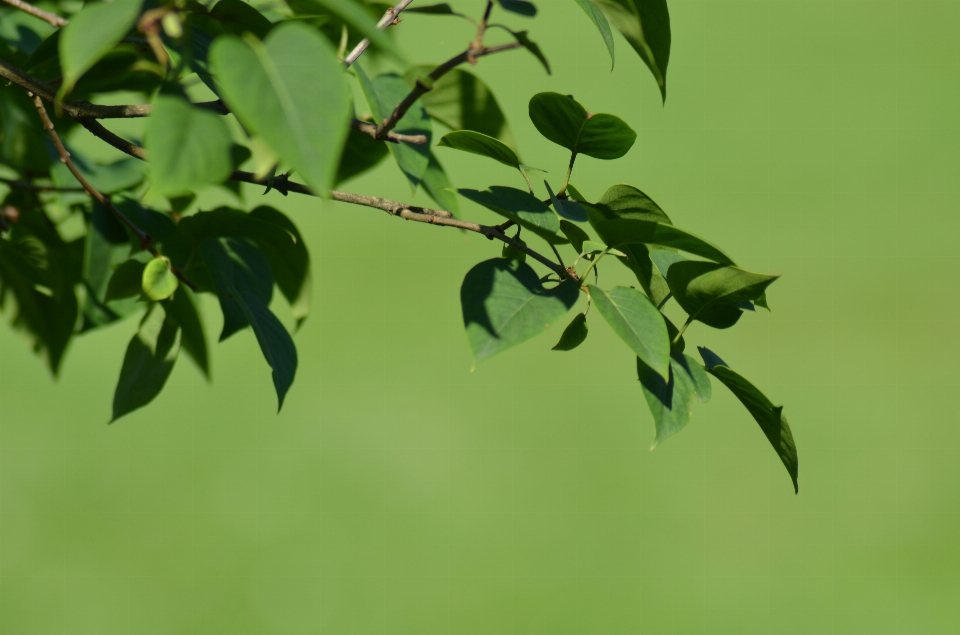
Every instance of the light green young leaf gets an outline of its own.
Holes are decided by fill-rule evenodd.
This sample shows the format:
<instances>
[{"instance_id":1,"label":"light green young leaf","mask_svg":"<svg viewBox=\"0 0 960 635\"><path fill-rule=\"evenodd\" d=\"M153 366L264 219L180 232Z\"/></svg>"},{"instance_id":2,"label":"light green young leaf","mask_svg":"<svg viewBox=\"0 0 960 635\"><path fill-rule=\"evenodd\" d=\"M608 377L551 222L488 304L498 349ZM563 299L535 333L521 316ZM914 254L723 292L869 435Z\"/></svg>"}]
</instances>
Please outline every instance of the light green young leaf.
<instances>
[{"instance_id":1,"label":"light green young leaf","mask_svg":"<svg viewBox=\"0 0 960 635\"><path fill-rule=\"evenodd\" d=\"M669 437L683 429L689 422L694 401L707 402L711 396L711 384L704 368L690 357L680 352L672 352L670 360L670 379L666 380L637 357L637 370L642 389L655 423L656 437L650 449L652 450Z\"/></svg>"},{"instance_id":2,"label":"light green young leaf","mask_svg":"<svg viewBox=\"0 0 960 635\"><path fill-rule=\"evenodd\" d=\"M660 88L663 101L666 97L666 77L671 45L671 35L669 14L666 0L595 0L613 24L617 28L646 64L651 71Z\"/></svg>"},{"instance_id":3,"label":"light green young leaf","mask_svg":"<svg viewBox=\"0 0 960 635\"><path fill-rule=\"evenodd\" d=\"M152 184L159 194L170 197L186 194L204 185L220 183L231 175L232 169L230 152L232 144L230 132L222 117L211 112L191 105L182 97L170 95L159 95L154 102L154 108L146 123L145 146L149 154Z\"/></svg>"},{"instance_id":4,"label":"light green young leaf","mask_svg":"<svg viewBox=\"0 0 960 635\"><path fill-rule=\"evenodd\" d=\"M432 125L423 105L418 103L409 109L395 126L394 131L401 134L426 136L427 144L419 145L404 143L388 143L388 149L407 178L414 193L428 167L430 160L430 141L432 137ZM371 81L359 62L354 68L362 90L374 117L375 121L382 121L390 116L394 109L406 96L410 91L408 85L399 75L393 74L381 75Z\"/></svg>"},{"instance_id":5,"label":"light green young leaf","mask_svg":"<svg viewBox=\"0 0 960 635\"><path fill-rule=\"evenodd\" d=\"M439 142L439 146L448 147L490 158L510 167L520 169L520 159L513 150L497 139L480 133L467 130L460 130L446 134Z\"/></svg>"},{"instance_id":6,"label":"light green young leaf","mask_svg":"<svg viewBox=\"0 0 960 635\"><path fill-rule=\"evenodd\" d=\"M181 347L195 363L209 382L210 378L209 360L207 343L201 319L188 290L184 288L163 304L171 317L181 329Z\"/></svg>"},{"instance_id":7,"label":"light green young leaf","mask_svg":"<svg viewBox=\"0 0 960 635\"><path fill-rule=\"evenodd\" d=\"M576 154L583 154L599 159L610 160L620 158L627 153L636 141L636 133L622 120L615 116L603 113L590 115L572 96L549 92L535 94L529 103L529 115L536 128L546 138Z\"/></svg>"},{"instance_id":8,"label":"light green young leaf","mask_svg":"<svg viewBox=\"0 0 960 635\"><path fill-rule=\"evenodd\" d=\"M137 333L128 345L113 399L113 412L111 422L149 403L159 394L171 372L179 352L180 344L180 329L161 304L155 303L150 305Z\"/></svg>"},{"instance_id":9,"label":"light green young leaf","mask_svg":"<svg viewBox=\"0 0 960 635\"><path fill-rule=\"evenodd\" d=\"M714 353L705 347L698 347L708 372L721 381L744 405L760 426L790 475L795 488L795 493L798 493L798 459L797 450L788 421L783 412L783 406L776 406L759 390L750 382L734 371Z\"/></svg>"},{"instance_id":10,"label":"light green young leaf","mask_svg":"<svg viewBox=\"0 0 960 635\"><path fill-rule=\"evenodd\" d=\"M567 242L566 238L559 234L559 220L555 212L529 192L504 186L493 186L487 190L481 191L466 189L457 189L460 195L477 203L535 233L551 243L556 244Z\"/></svg>"},{"instance_id":11,"label":"light green young leaf","mask_svg":"<svg viewBox=\"0 0 960 635\"><path fill-rule=\"evenodd\" d=\"M681 261L670 265L667 281L675 299L691 317L715 328L722 329L732 327L742 316L742 304L759 298L764 292L779 276L753 273L734 267L699 261Z\"/></svg>"},{"instance_id":12,"label":"light green young leaf","mask_svg":"<svg viewBox=\"0 0 960 635\"><path fill-rule=\"evenodd\" d=\"M552 350L563 351L568 351L573 350L582 344L588 336L588 327L585 314L577 314L566 328L562 334L560 339Z\"/></svg>"},{"instance_id":13,"label":"light green young leaf","mask_svg":"<svg viewBox=\"0 0 960 635\"><path fill-rule=\"evenodd\" d=\"M603 39L610 56L611 62L611 71L615 65L614 47L614 42L611 29L607 20L603 13L595 3L594 0L576 0L577 3L596 26L600 33Z\"/></svg>"},{"instance_id":14,"label":"light green young leaf","mask_svg":"<svg viewBox=\"0 0 960 635\"><path fill-rule=\"evenodd\" d=\"M133 26L141 10L142 0L114 0L113 2L93 3L86 4L81 12L71 19L68 25L64 27L59 39L59 49L63 80L58 95L61 98L71 91L79 78L122 40Z\"/></svg>"},{"instance_id":15,"label":"light green young leaf","mask_svg":"<svg viewBox=\"0 0 960 635\"><path fill-rule=\"evenodd\" d=\"M634 353L663 378L668 378L669 368L670 344L665 323L658 310L647 297L637 290L627 287L616 287L608 292L589 284L590 295L593 304L618 336L626 343Z\"/></svg>"},{"instance_id":16,"label":"light green young leaf","mask_svg":"<svg viewBox=\"0 0 960 635\"><path fill-rule=\"evenodd\" d=\"M333 48L317 31L300 22L286 22L272 30L263 44L249 36L245 41L233 36L220 36L210 50L211 66L226 103L250 133L263 139L281 159L295 169L315 192L325 196L334 180L352 112L346 76Z\"/></svg>"},{"instance_id":17,"label":"light green young leaf","mask_svg":"<svg viewBox=\"0 0 960 635\"><path fill-rule=\"evenodd\" d=\"M467 273L460 291L464 323L470 347L477 362L520 344L546 331L575 304L579 296L579 289L575 280L569 278L552 289L542 287L535 271L528 265L512 260L496 258L479 263Z\"/></svg>"},{"instance_id":18,"label":"light green young leaf","mask_svg":"<svg viewBox=\"0 0 960 635\"><path fill-rule=\"evenodd\" d=\"M715 246L685 231L670 225L652 221L629 219L614 219L597 221L594 226L601 239L611 247L634 244L654 244L678 249L713 260L722 264L733 265L732 259Z\"/></svg>"},{"instance_id":19,"label":"light green young leaf","mask_svg":"<svg viewBox=\"0 0 960 635\"><path fill-rule=\"evenodd\" d=\"M149 261L144 267L142 275L142 290L145 296L151 300L158 301L168 298L176 291L179 282L172 270L170 261L162 257L156 257Z\"/></svg>"}]
</instances>

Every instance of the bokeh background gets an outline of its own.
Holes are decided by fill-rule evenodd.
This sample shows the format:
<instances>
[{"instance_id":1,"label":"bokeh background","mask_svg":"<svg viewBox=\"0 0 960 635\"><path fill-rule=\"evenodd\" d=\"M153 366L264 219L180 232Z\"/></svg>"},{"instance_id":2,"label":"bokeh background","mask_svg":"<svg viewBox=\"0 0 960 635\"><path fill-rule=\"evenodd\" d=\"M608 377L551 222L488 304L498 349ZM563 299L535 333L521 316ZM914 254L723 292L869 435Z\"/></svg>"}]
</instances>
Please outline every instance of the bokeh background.
<instances>
[{"instance_id":1,"label":"bokeh background","mask_svg":"<svg viewBox=\"0 0 960 635\"><path fill-rule=\"evenodd\" d=\"M551 181L561 180L567 157L537 133L526 116L526 102L537 91L571 92L591 110L619 114L639 132L638 145L620 162L580 159L572 181L591 199L620 181L640 186L682 226L721 245L748 269L784 274L768 293L773 313L749 314L730 332L692 326L687 344L708 345L785 407L800 451L800 495L747 411L716 382L712 403L697 406L690 427L651 453L653 428L628 351L595 315L588 343L570 354L549 351L560 330L486 362L473 372L459 313L458 287L468 268L500 250L482 237L397 220L374 210L271 194L265 199L290 213L306 236L314 261L314 312L296 336L301 358L296 382L279 417L268 369L249 330L213 348L213 384L182 359L161 396L148 408L107 427L113 388L135 319L76 341L57 382L10 329L0 328L0 633L7 634L449 634L488 633L721 634L949 634L960 632L960 481L957 468L960 331L957 327L960 166L960 2L670 0L674 40L665 107L646 69L618 35L615 71L593 26L571 0L540 0L537 20L505 19L530 30L554 65L551 77L524 51L485 58L474 69L499 96L526 163L548 169ZM464 47L473 29L452 19L409 15L394 34L413 60L438 63ZM478 157L438 150L457 186L522 185L512 171ZM407 200L411 193L394 164L388 163L343 189ZM204 304L210 340L220 332L216 305ZM464 201L464 216L490 222L493 216ZM453 0L455 8L478 14L482 0ZM629 280L616 266L603 270L607 283Z\"/></svg>"}]
</instances>

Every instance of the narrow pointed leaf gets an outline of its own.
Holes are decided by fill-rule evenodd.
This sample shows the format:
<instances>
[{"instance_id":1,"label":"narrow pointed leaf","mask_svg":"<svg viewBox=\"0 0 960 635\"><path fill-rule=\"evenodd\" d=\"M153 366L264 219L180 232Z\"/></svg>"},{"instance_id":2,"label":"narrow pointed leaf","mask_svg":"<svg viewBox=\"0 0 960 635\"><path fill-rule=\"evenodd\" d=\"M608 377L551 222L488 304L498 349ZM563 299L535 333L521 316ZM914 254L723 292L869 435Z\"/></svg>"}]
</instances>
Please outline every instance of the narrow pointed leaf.
<instances>
[{"instance_id":1,"label":"narrow pointed leaf","mask_svg":"<svg viewBox=\"0 0 960 635\"><path fill-rule=\"evenodd\" d=\"M616 287L608 292L589 284L590 293L593 304L618 336L622 339L634 353L663 378L668 378L669 369L670 344L665 323L659 312L649 299L637 290L627 287Z\"/></svg>"},{"instance_id":2,"label":"narrow pointed leaf","mask_svg":"<svg viewBox=\"0 0 960 635\"><path fill-rule=\"evenodd\" d=\"M611 62L611 71L615 65L614 42L611 29L606 17L593 0L576 0L577 3L596 26L603 39L610 56Z\"/></svg>"},{"instance_id":3,"label":"narrow pointed leaf","mask_svg":"<svg viewBox=\"0 0 960 635\"><path fill-rule=\"evenodd\" d=\"M112 421L148 404L159 394L171 372L179 352L180 344L180 329L161 304L157 303L151 305L141 324L137 333L128 344L114 396Z\"/></svg>"},{"instance_id":4,"label":"narrow pointed leaf","mask_svg":"<svg viewBox=\"0 0 960 635\"><path fill-rule=\"evenodd\" d=\"M549 63L538 44L529 38L528 31L517 31L519 32L510 31L516 41L538 59L545 69L548 75L552 74L551 68Z\"/></svg>"},{"instance_id":5,"label":"narrow pointed leaf","mask_svg":"<svg viewBox=\"0 0 960 635\"><path fill-rule=\"evenodd\" d=\"M487 190L481 191L466 189L457 189L460 195L483 206L533 232L552 243L564 243L567 239L558 233L560 228L559 220L555 212L527 191L501 186L493 186Z\"/></svg>"},{"instance_id":6,"label":"narrow pointed leaf","mask_svg":"<svg viewBox=\"0 0 960 635\"><path fill-rule=\"evenodd\" d=\"M194 303L187 289L181 289L164 305L170 316L181 329L181 347L196 364L209 382L210 378L208 347L201 319Z\"/></svg>"},{"instance_id":7,"label":"narrow pointed leaf","mask_svg":"<svg viewBox=\"0 0 960 635\"><path fill-rule=\"evenodd\" d=\"M717 247L698 237L674 226L652 221L629 219L614 219L595 222L595 227L602 240L611 247L632 244L652 244L679 249L727 265L734 265L733 260Z\"/></svg>"},{"instance_id":8,"label":"narrow pointed leaf","mask_svg":"<svg viewBox=\"0 0 960 635\"><path fill-rule=\"evenodd\" d=\"M797 450L788 421L783 412L783 406L776 406L759 390L750 382L734 371L714 353L704 347L698 347L708 372L721 381L740 400L760 426L790 475L795 488L795 493L798 493L798 459Z\"/></svg>"},{"instance_id":9,"label":"narrow pointed leaf","mask_svg":"<svg viewBox=\"0 0 960 635\"><path fill-rule=\"evenodd\" d=\"M666 95L666 79L671 43L670 19L666 0L595 0L599 6L649 68L658 84L664 102Z\"/></svg>"},{"instance_id":10,"label":"narrow pointed leaf","mask_svg":"<svg viewBox=\"0 0 960 635\"><path fill-rule=\"evenodd\" d=\"M690 357L679 351L671 354L669 379L666 380L637 357L637 370L642 389L655 423L656 437L650 449L652 450L669 437L683 429L689 422L694 401L707 402L711 396L711 384L704 368Z\"/></svg>"},{"instance_id":11,"label":"narrow pointed leaf","mask_svg":"<svg viewBox=\"0 0 960 635\"><path fill-rule=\"evenodd\" d=\"M273 381L278 398L278 413L282 406L286 395L293 382L298 362L296 349L291 337L282 324L270 311L266 304L255 294L248 292L240 292L239 297L241 306L254 332L264 357L271 368Z\"/></svg>"},{"instance_id":12,"label":"narrow pointed leaf","mask_svg":"<svg viewBox=\"0 0 960 635\"><path fill-rule=\"evenodd\" d=\"M588 327L585 314L577 314L566 328L562 334L560 339L552 350L563 351L568 351L573 350L582 344L588 336Z\"/></svg>"},{"instance_id":13,"label":"narrow pointed leaf","mask_svg":"<svg viewBox=\"0 0 960 635\"><path fill-rule=\"evenodd\" d=\"M613 115L602 113L590 115L572 96L549 92L535 94L529 103L528 110L530 118L538 130L544 137L573 152L605 160L617 159L625 155L636 141L636 132L621 119Z\"/></svg>"},{"instance_id":14,"label":"narrow pointed leaf","mask_svg":"<svg viewBox=\"0 0 960 635\"><path fill-rule=\"evenodd\" d=\"M742 315L742 303L758 299L779 276L754 273L737 268L699 261L681 261L670 265L667 281L675 299L692 318L718 329L733 327Z\"/></svg>"},{"instance_id":15,"label":"narrow pointed leaf","mask_svg":"<svg viewBox=\"0 0 960 635\"><path fill-rule=\"evenodd\" d=\"M144 268L142 275L142 289L145 296L151 300L157 301L167 299L177 290L178 280L172 271L170 262L167 258L157 257L149 261Z\"/></svg>"},{"instance_id":16,"label":"narrow pointed leaf","mask_svg":"<svg viewBox=\"0 0 960 635\"><path fill-rule=\"evenodd\" d=\"M438 145L455 149L487 157L513 168L520 169L520 160L514 151L499 140L480 133L467 130L461 130L449 133L442 138Z\"/></svg>"}]
</instances>

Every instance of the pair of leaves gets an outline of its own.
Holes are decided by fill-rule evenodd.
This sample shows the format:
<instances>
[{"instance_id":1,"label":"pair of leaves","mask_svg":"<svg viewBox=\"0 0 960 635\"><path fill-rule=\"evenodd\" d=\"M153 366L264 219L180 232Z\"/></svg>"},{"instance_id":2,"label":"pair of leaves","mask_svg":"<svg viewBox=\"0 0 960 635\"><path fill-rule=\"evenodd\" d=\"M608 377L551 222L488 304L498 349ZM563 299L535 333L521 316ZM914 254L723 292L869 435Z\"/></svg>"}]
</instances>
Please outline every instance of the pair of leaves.
<instances>
[{"instance_id":1,"label":"pair of leaves","mask_svg":"<svg viewBox=\"0 0 960 635\"><path fill-rule=\"evenodd\" d=\"M531 98L528 108L530 118L539 132L549 140L571 151L572 155L583 154L599 159L610 160L620 158L626 154L636 141L636 133L621 118L605 113L591 114L571 96L551 92L537 93Z\"/></svg>"},{"instance_id":2,"label":"pair of leaves","mask_svg":"<svg viewBox=\"0 0 960 635\"><path fill-rule=\"evenodd\" d=\"M64 28L59 40L59 48L63 79L59 94L61 98L71 90L79 78L123 39L133 26L141 10L143 0L114 0L113 2L93 3L87 4Z\"/></svg>"},{"instance_id":3,"label":"pair of leaves","mask_svg":"<svg viewBox=\"0 0 960 635\"><path fill-rule=\"evenodd\" d=\"M524 342L547 330L575 304L579 296L579 285L570 277L551 289L544 288L536 273L529 265L512 259L491 259L478 264L467 273L461 289L461 300L464 323L469 344L475 360L479 362Z\"/></svg>"},{"instance_id":4,"label":"pair of leaves","mask_svg":"<svg viewBox=\"0 0 960 635\"><path fill-rule=\"evenodd\" d=\"M326 196L336 175L339 160L346 137L351 113L349 89L343 69L331 44L309 26L295 22L287 22L272 30L263 43L248 35L244 40L232 35L218 37L210 51L210 63L222 95L231 110L250 133L262 139L277 156L295 169L315 192Z\"/></svg>"}]
</instances>

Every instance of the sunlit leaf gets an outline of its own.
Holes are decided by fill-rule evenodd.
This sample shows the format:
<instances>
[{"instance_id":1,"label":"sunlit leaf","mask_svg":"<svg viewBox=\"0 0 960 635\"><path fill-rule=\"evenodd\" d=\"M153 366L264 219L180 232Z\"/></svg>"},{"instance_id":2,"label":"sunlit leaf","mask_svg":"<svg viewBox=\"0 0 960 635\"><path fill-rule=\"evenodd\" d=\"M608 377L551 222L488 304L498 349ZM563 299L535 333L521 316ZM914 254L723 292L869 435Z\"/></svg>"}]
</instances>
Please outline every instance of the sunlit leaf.
<instances>
[{"instance_id":1,"label":"sunlit leaf","mask_svg":"<svg viewBox=\"0 0 960 635\"><path fill-rule=\"evenodd\" d=\"M615 287L609 291L605 291L593 285L589 285L590 296L593 304L613 330L636 355L662 377L667 378L669 369L670 344L665 323L659 312L649 299L637 290L627 287Z\"/></svg>"},{"instance_id":2,"label":"sunlit leaf","mask_svg":"<svg viewBox=\"0 0 960 635\"><path fill-rule=\"evenodd\" d=\"M504 186L493 186L487 190L481 191L466 189L456 190L460 195L483 206L533 232L552 243L566 243L566 238L559 234L559 220L555 212L529 192Z\"/></svg>"},{"instance_id":3,"label":"sunlit leaf","mask_svg":"<svg viewBox=\"0 0 960 635\"><path fill-rule=\"evenodd\" d=\"M681 261L670 265L667 281L675 299L692 318L718 329L733 327L742 315L742 304L759 298L764 292L779 276L753 273L734 267L699 261Z\"/></svg>"},{"instance_id":4,"label":"sunlit leaf","mask_svg":"<svg viewBox=\"0 0 960 635\"><path fill-rule=\"evenodd\" d=\"M576 0L577 3L596 26L600 33L603 39L610 56L611 62L611 71L615 62L613 35L607 19L597 5L594 0Z\"/></svg>"},{"instance_id":5,"label":"sunlit leaf","mask_svg":"<svg viewBox=\"0 0 960 635\"><path fill-rule=\"evenodd\" d=\"M601 239L611 247L633 244L652 244L675 248L716 261L723 264L732 265L733 261L717 247L685 231L670 225L652 221L629 219L611 219L597 222L594 226Z\"/></svg>"},{"instance_id":6,"label":"sunlit leaf","mask_svg":"<svg viewBox=\"0 0 960 635\"><path fill-rule=\"evenodd\" d=\"M151 300L157 301L166 299L174 293L178 286L178 280L171 269L171 264L168 259L161 257L152 258L145 266L142 275L142 289L145 296Z\"/></svg>"},{"instance_id":7,"label":"sunlit leaf","mask_svg":"<svg viewBox=\"0 0 960 635\"><path fill-rule=\"evenodd\" d=\"M438 145L455 149L487 157L513 168L520 169L520 160L514 151L499 140L480 133L467 130L460 130L446 134L440 141Z\"/></svg>"},{"instance_id":8,"label":"sunlit leaf","mask_svg":"<svg viewBox=\"0 0 960 635\"><path fill-rule=\"evenodd\" d=\"M546 138L572 152L607 160L620 158L628 152L636 140L636 133L620 118L605 113L589 114L572 96L549 92L535 94L529 103L529 115L537 130Z\"/></svg>"},{"instance_id":9,"label":"sunlit leaf","mask_svg":"<svg viewBox=\"0 0 960 635\"><path fill-rule=\"evenodd\" d=\"M668 438L682 429L689 423L694 402L708 402L711 396L711 384L704 368L690 357L680 352L672 352L670 359L669 379L665 379L637 357L637 370L642 389L655 423L656 435L651 450Z\"/></svg>"},{"instance_id":10,"label":"sunlit leaf","mask_svg":"<svg viewBox=\"0 0 960 635\"><path fill-rule=\"evenodd\" d=\"M71 18L69 24L65 26L59 39L59 48L63 79L59 95L65 95L70 91L79 78L126 36L128 31L132 28L141 8L142 0L115 0L111 2L93 3L86 4L81 12Z\"/></svg>"}]
</instances>

